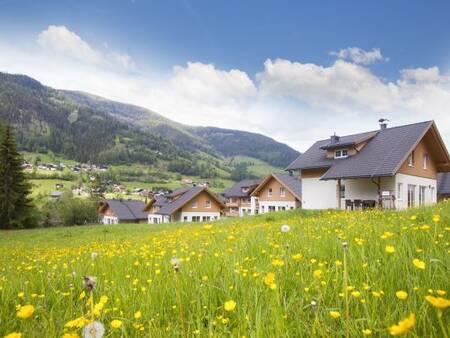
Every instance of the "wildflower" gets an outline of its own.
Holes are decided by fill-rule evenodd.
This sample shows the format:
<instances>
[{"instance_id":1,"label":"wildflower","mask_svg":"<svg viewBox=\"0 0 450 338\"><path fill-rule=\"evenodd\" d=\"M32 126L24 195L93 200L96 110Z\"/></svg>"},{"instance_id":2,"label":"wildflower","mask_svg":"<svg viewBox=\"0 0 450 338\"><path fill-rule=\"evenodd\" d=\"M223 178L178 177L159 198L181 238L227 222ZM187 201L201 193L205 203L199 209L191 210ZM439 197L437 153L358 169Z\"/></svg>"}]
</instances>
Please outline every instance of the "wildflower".
<instances>
[{"instance_id":1,"label":"wildflower","mask_svg":"<svg viewBox=\"0 0 450 338\"><path fill-rule=\"evenodd\" d=\"M341 316L340 312L336 311L330 311L329 313L330 317L333 317L331 318L337 319Z\"/></svg>"},{"instance_id":2,"label":"wildflower","mask_svg":"<svg viewBox=\"0 0 450 338\"><path fill-rule=\"evenodd\" d=\"M112 320L110 324L113 329L118 329L122 327L122 321L117 319L113 319L115 320Z\"/></svg>"},{"instance_id":3,"label":"wildflower","mask_svg":"<svg viewBox=\"0 0 450 338\"><path fill-rule=\"evenodd\" d=\"M278 267L284 266L284 261L280 259L275 259L273 260L272 261L272 265L275 266L280 266Z\"/></svg>"},{"instance_id":4,"label":"wildflower","mask_svg":"<svg viewBox=\"0 0 450 338\"><path fill-rule=\"evenodd\" d=\"M358 291L354 291L350 294L355 298L359 298L361 295L362 294Z\"/></svg>"},{"instance_id":5,"label":"wildflower","mask_svg":"<svg viewBox=\"0 0 450 338\"><path fill-rule=\"evenodd\" d=\"M236 302L234 300L230 300L225 302L224 307L225 311L230 312L234 311L236 307Z\"/></svg>"},{"instance_id":6,"label":"wildflower","mask_svg":"<svg viewBox=\"0 0 450 338\"><path fill-rule=\"evenodd\" d=\"M407 299L408 295L408 293L404 291L401 290L396 292L396 297L401 300L403 300Z\"/></svg>"},{"instance_id":7,"label":"wildflower","mask_svg":"<svg viewBox=\"0 0 450 338\"><path fill-rule=\"evenodd\" d=\"M388 245L385 247L385 251L390 254L394 253L396 251L394 246Z\"/></svg>"},{"instance_id":8,"label":"wildflower","mask_svg":"<svg viewBox=\"0 0 450 338\"><path fill-rule=\"evenodd\" d=\"M286 233L290 231L290 229L289 225L285 224L283 225L282 225L280 229L282 231L280 232Z\"/></svg>"},{"instance_id":9,"label":"wildflower","mask_svg":"<svg viewBox=\"0 0 450 338\"><path fill-rule=\"evenodd\" d=\"M22 337L22 333L16 332L12 332L12 333L5 335L4 338L20 338Z\"/></svg>"},{"instance_id":10,"label":"wildflower","mask_svg":"<svg viewBox=\"0 0 450 338\"><path fill-rule=\"evenodd\" d=\"M272 289L275 289L276 287L275 279L276 279L275 273L271 272L267 274L264 279L264 283Z\"/></svg>"},{"instance_id":11,"label":"wildflower","mask_svg":"<svg viewBox=\"0 0 450 338\"><path fill-rule=\"evenodd\" d=\"M419 269L425 269L426 264L425 263L425 262L420 260L416 258L417 259L413 259L413 261L412 261L415 267Z\"/></svg>"},{"instance_id":12,"label":"wildflower","mask_svg":"<svg viewBox=\"0 0 450 338\"><path fill-rule=\"evenodd\" d=\"M180 260L177 258L175 257L171 259L170 262L175 272L178 272L180 268Z\"/></svg>"},{"instance_id":13,"label":"wildflower","mask_svg":"<svg viewBox=\"0 0 450 338\"><path fill-rule=\"evenodd\" d=\"M322 270L315 270L313 273L314 278L319 279L320 279L323 277L323 273Z\"/></svg>"},{"instance_id":14,"label":"wildflower","mask_svg":"<svg viewBox=\"0 0 450 338\"><path fill-rule=\"evenodd\" d=\"M450 300L440 297L434 297L429 295L425 297L426 301L427 301L432 305L440 309L445 309L450 306Z\"/></svg>"},{"instance_id":15,"label":"wildflower","mask_svg":"<svg viewBox=\"0 0 450 338\"><path fill-rule=\"evenodd\" d=\"M336 259L335 264L337 267L342 266L343 263L341 262L343 261L337 260Z\"/></svg>"},{"instance_id":16,"label":"wildflower","mask_svg":"<svg viewBox=\"0 0 450 338\"><path fill-rule=\"evenodd\" d=\"M372 330L368 329L364 329L363 331L362 329L363 336L368 336L372 335Z\"/></svg>"},{"instance_id":17,"label":"wildflower","mask_svg":"<svg viewBox=\"0 0 450 338\"><path fill-rule=\"evenodd\" d=\"M440 215L436 215L438 214L434 215L433 216L433 222L438 223L440 220Z\"/></svg>"},{"instance_id":18,"label":"wildflower","mask_svg":"<svg viewBox=\"0 0 450 338\"><path fill-rule=\"evenodd\" d=\"M85 291L82 291L80 295L79 296L80 301L81 300L85 298L85 295L86 297Z\"/></svg>"},{"instance_id":19,"label":"wildflower","mask_svg":"<svg viewBox=\"0 0 450 338\"><path fill-rule=\"evenodd\" d=\"M23 292L19 292L21 293L18 293L17 297L23 299L24 299L25 295L25 293Z\"/></svg>"},{"instance_id":20,"label":"wildflower","mask_svg":"<svg viewBox=\"0 0 450 338\"><path fill-rule=\"evenodd\" d=\"M79 335L77 333L73 332L68 332L70 333L64 333L63 338L79 338Z\"/></svg>"},{"instance_id":21,"label":"wildflower","mask_svg":"<svg viewBox=\"0 0 450 338\"><path fill-rule=\"evenodd\" d=\"M93 260L97 258L98 257L98 253L96 252L92 252L91 255L91 257Z\"/></svg>"},{"instance_id":22,"label":"wildflower","mask_svg":"<svg viewBox=\"0 0 450 338\"><path fill-rule=\"evenodd\" d=\"M414 313L411 313L408 317L402 320L397 324L390 327L389 328L389 333L394 336L399 335L405 334L406 333L414 326L416 322L416 318Z\"/></svg>"},{"instance_id":23,"label":"wildflower","mask_svg":"<svg viewBox=\"0 0 450 338\"><path fill-rule=\"evenodd\" d=\"M208 230L212 229L212 225L210 224L206 224L202 227L207 230Z\"/></svg>"},{"instance_id":24,"label":"wildflower","mask_svg":"<svg viewBox=\"0 0 450 338\"><path fill-rule=\"evenodd\" d=\"M103 337L105 330L103 324L97 321L94 321L85 326L83 332L83 337L86 338L99 338Z\"/></svg>"},{"instance_id":25,"label":"wildflower","mask_svg":"<svg viewBox=\"0 0 450 338\"><path fill-rule=\"evenodd\" d=\"M344 250L347 250L348 248L348 243L346 242L342 242L342 246Z\"/></svg>"},{"instance_id":26,"label":"wildflower","mask_svg":"<svg viewBox=\"0 0 450 338\"><path fill-rule=\"evenodd\" d=\"M134 317L135 319L139 319L143 316L142 315L141 311L136 311L138 312L135 312Z\"/></svg>"},{"instance_id":27,"label":"wildflower","mask_svg":"<svg viewBox=\"0 0 450 338\"><path fill-rule=\"evenodd\" d=\"M83 279L84 286L86 290L90 292L91 291L95 288L96 282L96 277L90 276L84 276Z\"/></svg>"},{"instance_id":28,"label":"wildflower","mask_svg":"<svg viewBox=\"0 0 450 338\"><path fill-rule=\"evenodd\" d=\"M414 215L409 218L414 221L415 219L416 221L417 217L418 216Z\"/></svg>"},{"instance_id":29,"label":"wildflower","mask_svg":"<svg viewBox=\"0 0 450 338\"><path fill-rule=\"evenodd\" d=\"M436 290L436 293L441 296L443 296L447 294L447 292L443 290Z\"/></svg>"},{"instance_id":30,"label":"wildflower","mask_svg":"<svg viewBox=\"0 0 450 338\"><path fill-rule=\"evenodd\" d=\"M90 322L87 318L83 317L79 317L66 323L65 326L65 327L70 328L81 328L88 324Z\"/></svg>"},{"instance_id":31,"label":"wildflower","mask_svg":"<svg viewBox=\"0 0 450 338\"><path fill-rule=\"evenodd\" d=\"M35 310L34 306L32 305L23 305L25 306L21 306L19 310L18 310L16 314L18 318L25 319L26 319L32 316Z\"/></svg>"},{"instance_id":32,"label":"wildflower","mask_svg":"<svg viewBox=\"0 0 450 338\"><path fill-rule=\"evenodd\" d=\"M314 300L312 300L311 303L311 307L313 311L316 311L317 307L317 302Z\"/></svg>"}]
</instances>

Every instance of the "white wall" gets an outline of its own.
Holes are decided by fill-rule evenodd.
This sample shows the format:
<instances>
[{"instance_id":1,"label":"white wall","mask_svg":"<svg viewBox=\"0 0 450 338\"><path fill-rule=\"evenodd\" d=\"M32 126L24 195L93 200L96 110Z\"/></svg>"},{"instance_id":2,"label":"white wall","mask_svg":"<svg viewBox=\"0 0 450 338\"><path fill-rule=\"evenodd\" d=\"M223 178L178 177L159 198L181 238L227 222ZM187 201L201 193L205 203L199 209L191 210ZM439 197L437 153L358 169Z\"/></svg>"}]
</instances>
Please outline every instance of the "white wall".
<instances>
[{"instance_id":1,"label":"white wall","mask_svg":"<svg viewBox=\"0 0 450 338\"><path fill-rule=\"evenodd\" d=\"M182 212L180 218L179 222L185 222L184 219L186 216L187 218L186 222L191 222L193 216L200 216L200 220L202 221L203 217L210 217L210 221L219 220L220 218L220 212Z\"/></svg>"},{"instance_id":2,"label":"white wall","mask_svg":"<svg viewBox=\"0 0 450 338\"><path fill-rule=\"evenodd\" d=\"M345 200L348 199L353 200L357 199L364 200L375 200L378 204L378 189L377 184L373 183L372 179L366 178L362 178L360 179L355 179L341 180L341 185L345 185L345 198L341 199L341 208L345 210ZM380 180L381 191L388 191L392 194L395 194L395 177L381 177ZM374 178L374 182L378 182L378 178Z\"/></svg>"},{"instance_id":3,"label":"white wall","mask_svg":"<svg viewBox=\"0 0 450 338\"><path fill-rule=\"evenodd\" d=\"M118 218L114 216L103 216L102 223L105 224L118 224Z\"/></svg>"},{"instance_id":4,"label":"white wall","mask_svg":"<svg viewBox=\"0 0 450 338\"><path fill-rule=\"evenodd\" d=\"M295 209L296 207L296 202L292 201L260 201L259 204L259 211L258 209L259 214L269 213L269 206L271 206L275 207L275 211L280 211L284 209L284 210L288 210Z\"/></svg>"},{"instance_id":5,"label":"white wall","mask_svg":"<svg viewBox=\"0 0 450 338\"><path fill-rule=\"evenodd\" d=\"M418 207L419 205L419 186L425 186L425 205L436 203L437 199L437 183L436 179L432 179L409 175L403 174L397 174L395 177L395 184L396 196L398 196L398 183L402 183L402 186L400 194L400 198L397 198L396 204L398 209L406 209L408 206L408 185L415 185L415 206ZM434 188L434 193L432 193L432 188Z\"/></svg>"},{"instance_id":6,"label":"white wall","mask_svg":"<svg viewBox=\"0 0 450 338\"><path fill-rule=\"evenodd\" d=\"M168 223L169 223L169 217L164 215L156 214L149 214L148 217L148 223L151 224Z\"/></svg>"},{"instance_id":7,"label":"white wall","mask_svg":"<svg viewBox=\"0 0 450 338\"><path fill-rule=\"evenodd\" d=\"M337 182L333 180L327 181L322 181L318 178L302 178L302 209L322 209L337 208Z\"/></svg>"}]
</instances>

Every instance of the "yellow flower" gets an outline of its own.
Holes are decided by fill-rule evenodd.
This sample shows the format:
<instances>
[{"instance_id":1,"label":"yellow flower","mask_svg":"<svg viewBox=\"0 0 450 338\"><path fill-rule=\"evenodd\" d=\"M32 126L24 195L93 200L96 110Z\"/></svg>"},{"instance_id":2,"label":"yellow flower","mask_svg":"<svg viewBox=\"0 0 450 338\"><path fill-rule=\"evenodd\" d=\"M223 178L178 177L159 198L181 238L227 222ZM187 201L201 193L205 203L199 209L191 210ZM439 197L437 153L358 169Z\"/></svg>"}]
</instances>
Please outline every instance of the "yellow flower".
<instances>
[{"instance_id":1,"label":"yellow flower","mask_svg":"<svg viewBox=\"0 0 450 338\"><path fill-rule=\"evenodd\" d=\"M425 264L426 266L425 262L420 260L416 258L417 259L413 259L413 263L416 268L421 269L425 269Z\"/></svg>"},{"instance_id":2,"label":"yellow flower","mask_svg":"<svg viewBox=\"0 0 450 338\"><path fill-rule=\"evenodd\" d=\"M363 331L362 329L363 336L368 336L372 335L372 330L368 329L364 329Z\"/></svg>"},{"instance_id":3,"label":"yellow flower","mask_svg":"<svg viewBox=\"0 0 450 338\"><path fill-rule=\"evenodd\" d=\"M319 279L321 279L323 275L323 274L322 270L315 270L313 273L314 278Z\"/></svg>"},{"instance_id":4,"label":"yellow flower","mask_svg":"<svg viewBox=\"0 0 450 338\"><path fill-rule=\"evenodd\" d=\"M408 295L408 293L404 291L401 290L396 292L396 297L401 300L403 300L407 299Z\"/></svg>"},{"instance_id":5,"label":"yellow flower","mask_svg":"<svg viewBox=\"0 0 450 338\"><path fill-rule=\"evenodd\" d=\"M63 338L79 338L79 335L76 333L72 333L68 332L70 333L65 333L63 336Z\"/></svg>"},{"instance_id":6,"label":"yellow flower","mask_svg":"<svg viewBox=\"0 0 450 338\"><path fill-rule=\"evenodd\" d=\"M447 292L443 290L436 290L436 293L441 296L443 296L447 294Z\"/></svg>"},{"instance_id":7,"label":"yellow flower","mask_svg":"<svg viewBox=\"0 0 450 338\"><path fill-rule=\"evenodd\" d=\"M271 272L267 274L264 279L264 283L272 289L275 289L276 287L276 282L275 284L276 277L275 273Z\"/></svg>"},{"instance_id":8,"label":"yellow flower","mask_svg":"<svg viewBox=\"0 0 450 338\"><path fill-rule=\"evenodd\" d=\"M114 319L116 320L112 320L110 324L113 329L118 329L122 327L122 321L120 320Z\"/></svg>"},{"instance_id":9,"label":"yellow flower","mask_svg":"<svg viewBox=\"0 0 450 338\"><path fill-rule=\"evenodd\" d=\"M84 292L83 290L79 296L80 301L81 300L84 299L86 295L85 290Z\"/></svg>"},{"instance_id":10,"label":"yellow flower","mask_svg":"<svg viewBox=\"0 0 450 338\"><path fill-rule=\"evenodd\" d=\"M134 313L134 317L135 319L139 319L143 316L142 315L141 311L138 311Z\"/></svg>"},{"instance_id":11,"label":"yellow flower","mask_svg":"<svg viewBox=\"0 0 450 338\"><path fill-rule=\"evenodd\" d=\"M340 312L336 311L330 311L329 313L330 317L333 317L331 318L337 319L341 316Z\"/></svg>"},{"instance_id":12,"label":"yellow flower","mask_svg":"<svg viewBox=\"0 0 450 338\"><path fill-rule=\"evenodd\" d=\"M236 302L234 300L230 300L225 302L224 307L225 311L230 312L234 311L236 307Z\"/></svg>"},{"instance_id":13,"label":"yellow flower","mask_svg":"<svg viewBox=\"0 0 450 338\"><path fill-rule=\"evenodd\" d=\"M414 326L416 322L416 318L414 313L411 313L408 317L400 321L397 325L393 325L389 328L389 332L390 334L395 336L397 335L401 335L406 333Z\"/></svg>"},{"instance_id":14,"label":"yellow flower","mask_svg":"<svg viewBox=\"0 0 450 338\"><path fill-rule=\"evenodd\" d=\"M438 223L440 220L440 215L436 215L438 214L434 215L433 216L433 222Z\"/></svg>"},{"instance_id":15,"label":"yellow flower","mask_svg":"<svg viewBox=\"0 0 450 338\"><path fill-rule=\"evenodd\" d=\"M411 220L415 220L418 218L416 217L418 216L414 215L410 217Z\"/></svg>"},{"instance_id":16,"label":"yellow flower","mask_svg":"<svg viewBox=\"0 0 450 338\"><path fill-rule=\"evenodd\" d=\"M20 338L22 337L22 333L16 332L12 332L12 333L5 335L4 338Z\"/></svg>"},{"instance_id":17,"label":"yellow flower","mask_svg":"<svg viewBox=\"0 0 450 338\"><path fill-rule=\"evenodd\" d=\"M70 328L81 328L88 324L90 322L87 318L83 317L79 317L66 323L65 326L65 327Z\"/></svg>"},{"instance_id":18,"label":"yellow flower","mask_svg":"<svg viewBox=\"0 0 450 338\"><path fill-rule=\"evenodd\" d=\"M303 255L299 253L297 254L295 254L292 256L293 260L298 261L300 261L303 257Z\"/></svg>"},{"instance_id":19,"label":"yellow flower","mask_svg":"<svg viewBox=\"0 0 450 338\"><path fill-rule=\"evenodd\" d=\"M390 254L394 253L396 251L394 246L389 245L385 247L385 251Z\"/></svg>"},{"instance_id":20,"label":"yellow flower","mask_svg":"<svg viewBox=\"0 0 450 338\"><path fill-rule=\"evenodd\" d=\"M350 294L355 298L359 298L361 295L362 294L358 291L354 291Z\"/></svg>"},{"instance_id":21,"label":"yellow flower","mask_svg":"<svg viewBox=\"0 0 450 338\"><path fill-rule=\"evenodd\" d=\"M18 295L18 298L24 299L25 295L25 293L23 292L19 292L21 293L18 293L17 297Z\"/></svg>"},{"instance_id":22,"label":"yellow flower","mask_svg":"<svg viewBox=\"0 0 450 338\"><path fill-rule=\"evenodd\" d=\"M206 224L202 227L207 230L212 229L212 225L210 224Z\"/></svg>"},{"instance_id":23,"label":"yellow flower","mask_svg":"<svg viewBox=\"0 0 450 338\"><path fill-rule=\"evenodd\" d=\"M26 319L32 316L35 310L34 306L32 305L23 305L25 306L21 306L19 310L17 312L17 317L22 319Z\"/></svg>"},{"instance_id":24,"label":"yellow flower","mask_svg":"<svg viewBox=\"0 0 450 338\"><path fill-rule=\"evenodd\" d=\"M440 297L426 296L425 299L431 304L435 307L439 308L440 309L445 309L450 306L450 300Z\"/></svg>"},{"instance_id":25,"label":"yellow flower","mask_svg":"<svg viewBox=\"0 0 450 338\"><path fill-rule=\"evenodd\" d=\"M273 260L272 261L272 265L275 266L284 266L284 261L280 259L275 259Z\"/></svg>"}]
</instances>

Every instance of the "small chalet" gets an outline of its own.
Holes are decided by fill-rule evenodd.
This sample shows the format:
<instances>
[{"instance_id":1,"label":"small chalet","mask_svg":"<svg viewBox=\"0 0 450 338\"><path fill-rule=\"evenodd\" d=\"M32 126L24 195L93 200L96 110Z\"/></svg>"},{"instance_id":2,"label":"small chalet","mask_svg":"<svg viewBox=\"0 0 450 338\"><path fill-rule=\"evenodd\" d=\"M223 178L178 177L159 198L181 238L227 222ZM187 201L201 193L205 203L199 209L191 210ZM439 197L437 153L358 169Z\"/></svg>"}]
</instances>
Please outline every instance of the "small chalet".
<instances>
[{"instance_id":1,"label":"small chalet","mask_svg":"<svg viewBox=\"0 0 450 338\"><path fill-rule=\"evenodd\" d=\"M226 205L225 215L232 217L239 216L241 217L245 215L252 214L251 201L251 194L257 186L261 183L262 179L246 179L237 183L222 194L225 199L225 207Z\"/></svg>"},{"instance_id":2,"label":"small chalet","mask_svg":"<svg viewBox=\"0 0 450 338\"><path fill-rule=\"evenodd\" d=\"M288 166L287 170L295 172L302 178L302 208L307 209L325 209L329 208L352 209L379 207L400 209L431 204L437 202L437 184L438 172L450 172L450 157L434 121L430 121L388 128L385 119L380 119L380 130L345 136L334 135L327 139L318 141Z\"/></svg>"},{"instance_id":3,"label":"small chalet","mask_svg":"<svg viewBox=\"0 0 450 338\"><path fill-rule=\"evenodd\" d=\"M286 174L272 173L263 179L251 194L251 204L252 214L263 214L269 212L292 210L301 207L302 202L301 191L302 183L300 179L290 174Z\"/></svg>"},{"instance_id":4,"label":"small chalet","mask_svg":"<svg viewBox=\"0 0 450 338\"><path fill-rule=\"evenodd\" d=\"M98 210L101 222L101 223L106 224L131 223L147 223L147 214L144 210L146 207L145 203L141 201L135 200L111 199L100 201L98 205Z\"/></svg>"},{"instance_id":5,"label":"small chalet","mask_svg":"<svg viewBox=\"0 0 450 338\"><path fill-rule=\"evenodd\" d=\"M437 180L437 191L438 201L440 201L446 199L450 199L450 173L438 173Z\"/></svg>"},{"instance_id":6,"label":"small chalet","mask_svg":"<svg viewBox=\"0 0 450 338\"><path fill-rule=\"evenodd\" d=\"M221 200L211 191L207 187L201 186L179 189L163 197L158 197L151 200L146 207L147 217L150 224L178 222L206 222L220 219L221 213L225 206Z\"/></svg>"}]
</instances>

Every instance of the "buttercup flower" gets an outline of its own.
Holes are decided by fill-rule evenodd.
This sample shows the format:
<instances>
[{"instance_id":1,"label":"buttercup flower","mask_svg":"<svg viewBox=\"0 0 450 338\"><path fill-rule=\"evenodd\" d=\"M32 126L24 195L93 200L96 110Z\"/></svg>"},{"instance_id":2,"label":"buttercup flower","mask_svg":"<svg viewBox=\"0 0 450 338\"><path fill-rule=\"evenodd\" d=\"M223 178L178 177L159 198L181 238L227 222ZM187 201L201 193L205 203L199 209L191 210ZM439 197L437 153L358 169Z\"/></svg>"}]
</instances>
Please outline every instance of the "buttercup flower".
<instances>
[{"instance_id":1,"label":"buttercup flower","mask_svg":"<svg viewBox=\"0 0 450 338\"><path fill-rule=\"evenodd\" d=\"M264 283L272 289L274 289L276 288L276 284L275 281L276 277L275 273L271 272L267 274L264 279Z\"/></svg>"},{"instance_id":2,"label":"buttercup flower","mask_svg":"<svg viewBox=\"0 0 450 338\"><path fill-rule=\"evenodd\" d=\"M22 319L26 319L32 316L35 310L34 306L32 305L23 305L25 306L21 306L19 310L17 312L17 317Z\"/></svg>"},{"instance_id":3,"label":"buttercup flower","mask_svg":"<svg viewBox=\"0 0 450 338\"><path fill-rule=\"evenodd\" d=\"M399 321L400 322L396 325L392 325L389 329L390 334L395 336L404 334L411 330L411 328L415 325L416 321L415 313L411 313L408 317L403 320Z\"/></svg>"},{"instance_id":4,"label":"buttercup flower","mask_svg":"<svg viewBox=\"0 0 450 338\"><path fill-rule=\"evenodd\" d=\"M329 313L330 317L333 317L331 318L337 319L341 316L340 312L336 311L330 311Z\"/></svg>"},{"instance_id":5,"label":"buttercup flower","mask_svg":"<svg viewBox=\"0 0 450 338\"><path fill-rule=\"evenodd\" d=\"M122 327L122 321L117 319L115 319L110 322L112 323L110 323L112 328L114 329L118 329Z\"/></svg>"},{"instance_id":6,"label":"buttercup flower","mask_svg":"<svg viewBox=\"0 0 450 338\"><path fill-rule=\"evenodd\" d=\"M234 311L236 307L236 302L234 300L230 300L225 302L224 307L225 311L230 312Z\"/></svg>"},{"instance_id":7,"label":"buttercup flower","mask_svg":"<svg viewBox=\"0 0 450 338\"><path fill-rule=\"evenodd\" d=\"M450 300L440 297L434 297L429 295L425 297L426 301L428 302L435 307L439 308L440 309L445 309L450 306Z\"/></svg>"},{"instance_id":8,"label":"buttercup flower","mask_svg":"<svg viewBox=\"0 0 450 338\"><path fill-rule=\"evenodd\" d=\"M413 259L413 264L416 268L424 270L426 265L425 262L418 259Z\"/></svg>"},{"instance_id":9,"label":"buttercup flower","mask_svg":"<svg viewBox=\"0 0 450 338\"><path fill-rule=\"evenodd\" d=\"M363 336L368 336L372 335L372 330L368 329L364 329L363 331L362 329Z\"/></svg>"},{"instance_id":10,"label":"buttercup flower","mask_svg":"<svg viewBox=\"0 0 450 338\"><path fill-rule=\"evenodd\" d=\"M396 292L396 297L401 300L403 300L407 299L408 295L408 293L404 291L401 290Z\"/></svg>"},{"instance_id":11,"label":"buttercup flower","mask_svg":"<svg viewBox=\"0 0 450 338\"><path fill-rule=\"evenodd\" d=\"M4 338L22 338L22 333L16 332L12 332L12 333L5 335Z\"/></svg>"},{"instance_id":12,"label":"buttercup flower","mask_svg":"<svg viewBox=\"0 0 450 338\"><path fill-rule=\"evenodd\" d=\"M396 251L394 246L389 245L385 247L385 251L390 254L394 253Z\"/></svg>"}]
</instances>

